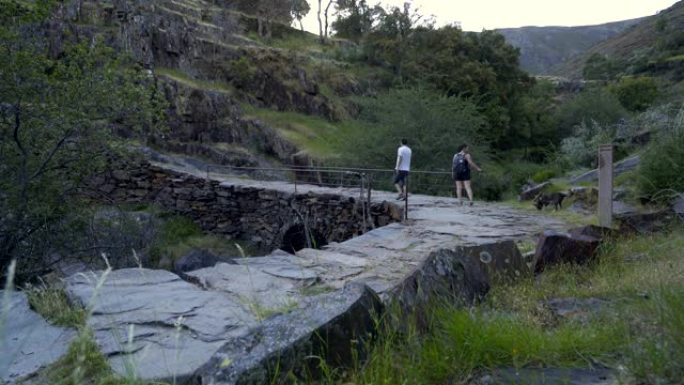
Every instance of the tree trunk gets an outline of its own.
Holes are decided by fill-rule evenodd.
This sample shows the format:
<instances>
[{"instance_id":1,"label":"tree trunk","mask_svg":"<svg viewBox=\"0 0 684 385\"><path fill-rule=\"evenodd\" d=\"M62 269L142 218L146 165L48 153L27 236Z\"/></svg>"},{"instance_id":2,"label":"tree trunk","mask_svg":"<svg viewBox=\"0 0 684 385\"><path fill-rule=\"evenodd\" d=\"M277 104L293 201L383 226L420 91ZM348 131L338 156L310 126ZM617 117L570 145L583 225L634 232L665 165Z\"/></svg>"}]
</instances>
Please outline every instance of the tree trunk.
<instances>
[{"instance_id":1,"label":"tree trunk","mask_svg":"<svg viewBox=\"0 0 684 385\"><path fill-rule=\"evenodd\" d=\"M322 0L318 0L318 10L317 15L319 26L319 36L321 43L324 43L323 27L322 18L321 20L322 6Z\"/></svg>"},{"instance_id":2,"label":"tree trunk","mask_svg":"<svg viewBox=\"0 0 684 385\"><path fill-rule=\"evenodd\" d=\"M325 38L327 39L329 35L329 25L328 21L329 11L330 8L334 2L334 0L329 0L329 1L326 7L324 16L325 18Z\"/></svg>"}]
</instances>

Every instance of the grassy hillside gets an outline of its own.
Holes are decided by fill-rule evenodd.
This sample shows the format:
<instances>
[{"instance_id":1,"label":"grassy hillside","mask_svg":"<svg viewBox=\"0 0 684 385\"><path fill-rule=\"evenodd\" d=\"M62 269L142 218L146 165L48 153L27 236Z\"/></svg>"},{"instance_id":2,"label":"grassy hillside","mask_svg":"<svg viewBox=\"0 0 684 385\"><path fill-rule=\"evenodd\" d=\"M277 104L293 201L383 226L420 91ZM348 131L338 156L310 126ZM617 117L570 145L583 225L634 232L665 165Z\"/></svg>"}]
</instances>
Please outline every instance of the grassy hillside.
<instances>
[{"instance_id":1,"label":"grassy hillside","mask_svg":"<svg viewBox=\"0 0 684 385\"><path fill-rule=\"evenodd\" d=\"M511 45L520 49L520 63L522 68L532 74L539 75L551 75L555 74L554 70L557 66L575 56L581 54L596 44L619 34L643 19L633 19L624 21L591 26L567 27L529 27L502 29L496 30L502 34Z\"/></svg>"}]
</instances>

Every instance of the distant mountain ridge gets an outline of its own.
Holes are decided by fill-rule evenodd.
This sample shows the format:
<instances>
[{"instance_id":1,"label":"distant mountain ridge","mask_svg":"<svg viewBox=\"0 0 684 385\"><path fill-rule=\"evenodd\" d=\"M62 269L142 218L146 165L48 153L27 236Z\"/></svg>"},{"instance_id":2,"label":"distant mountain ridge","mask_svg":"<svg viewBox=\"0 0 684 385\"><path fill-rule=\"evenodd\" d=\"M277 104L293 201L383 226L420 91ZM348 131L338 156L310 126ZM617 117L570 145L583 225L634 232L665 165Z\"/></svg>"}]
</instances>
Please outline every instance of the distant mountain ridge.
<instances>
[{"instance_id":1,"label":"distant mountain ridge","mask_svg":"<svg viewBox=\"0 0 684 385\"><path fill-rule=\"evenodd\" d=\"M656 15L644 18L639 23L608 39L600 42L581 54L563 63L553 70L554 74L572 78L582 78L582 70L587 59L594 54L605 56L620 64L627 73L638 74L643 73L660 76L668 72L676 72L675 77L680 80L684 77L684 1L679 1L670 7L661 11Z\"/></svg>"},{"instance_id":2,"label":"distant mountain ridge","mask_svg":"<svg viewBox=\"0 0 684 385\"><path fill-rule=\"evenodd\" d=\"M520 63L522 68L534 75L557 75L555 69L568 60L581 54L600 42L620 34L629 28L641 22L644 18L639 18L590 26L566 27L553 26L545 27L529 27L498 29L497 31L505 37L509 44L520 49Z\"/></svg>"}]
</instances>

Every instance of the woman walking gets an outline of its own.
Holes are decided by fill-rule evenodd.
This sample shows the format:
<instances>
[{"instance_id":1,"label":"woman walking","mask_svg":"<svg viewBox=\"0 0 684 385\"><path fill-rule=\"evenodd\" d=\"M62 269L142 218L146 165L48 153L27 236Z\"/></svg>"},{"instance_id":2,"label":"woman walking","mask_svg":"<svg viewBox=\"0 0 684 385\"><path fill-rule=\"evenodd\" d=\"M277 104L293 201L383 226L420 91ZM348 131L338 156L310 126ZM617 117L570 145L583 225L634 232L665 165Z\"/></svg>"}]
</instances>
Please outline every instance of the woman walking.
<instances>
[{"instance_id":1,"label":"woman walking","mask_svg":"<svg viewBox=\"0 0 684 385\"><path fill-rule=\"evenodd\" d=\"M483 170L473 161L469 151L469 147L465 144L458 147L457 152L454 156L452 162L452 176L455 182L457 198L462 205L462 189L465 187L469 200L469 204L473 205L473 195L471 183L470 165L480 172Z\"/></svg>"}]
</instances>

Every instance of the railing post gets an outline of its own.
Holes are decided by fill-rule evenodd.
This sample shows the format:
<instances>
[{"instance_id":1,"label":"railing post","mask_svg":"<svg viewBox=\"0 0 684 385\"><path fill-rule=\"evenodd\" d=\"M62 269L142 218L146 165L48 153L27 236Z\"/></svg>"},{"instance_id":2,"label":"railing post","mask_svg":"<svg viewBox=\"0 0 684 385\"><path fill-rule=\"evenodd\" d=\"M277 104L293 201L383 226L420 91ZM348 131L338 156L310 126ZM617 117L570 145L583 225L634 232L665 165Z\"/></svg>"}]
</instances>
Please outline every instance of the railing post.
<instances>
[{"instance_id":1,"label":"railing post","mask_svg":"<svg viewBox=\"0 0 684 385\"><path fill-rule=\"evenodd\" d=\"M363 222L363 232L367 231L368 228L367 223L367 218L366 214L367 212L367 208L366 203L364 199L365 187L364 185L365 175L364 173L357 173L357 177L359 178L360 184L360 189L359 202L361 203Z\"/></svg>"},{"instance_id":2,"label":"railing post","mask_svg":"<svg viewBox=\"0 0 684 385\"><path fill-rule=\"evenodd\" d=\"M405 192L404 199L405 205L404 216L404 220L407 221L408 219L408 205L409 185L409 175L407 175L405 181Z\"/></svg>"}]
</instances>

